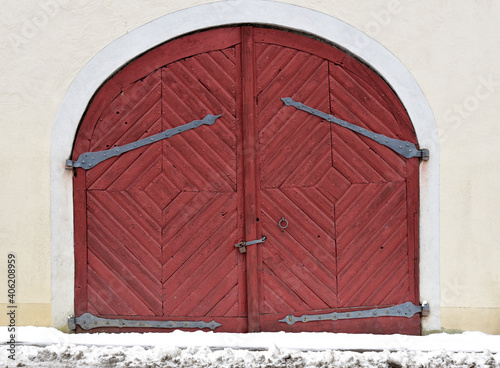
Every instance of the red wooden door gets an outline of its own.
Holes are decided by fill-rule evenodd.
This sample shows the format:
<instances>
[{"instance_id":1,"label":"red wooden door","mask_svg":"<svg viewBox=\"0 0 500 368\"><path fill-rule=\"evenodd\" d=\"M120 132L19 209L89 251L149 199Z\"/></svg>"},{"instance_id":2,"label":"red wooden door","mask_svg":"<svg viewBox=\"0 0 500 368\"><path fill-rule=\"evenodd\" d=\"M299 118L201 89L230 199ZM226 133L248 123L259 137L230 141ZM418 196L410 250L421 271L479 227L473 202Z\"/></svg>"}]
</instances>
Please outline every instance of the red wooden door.
<instances>
[{"instance_id":1,"label":"red wooden door","mask_svg":"<svg viewBox=\"0 0 500 368\"><path fill-rule=\"evenodd\" d=\"M105 161L90 170L75 169L75 257L76 263L75 314L91 313L101 317L145 320L214 321L222 324L216 331L326 331L419 333L419 318L388 317L341 321L298 323L290 326L278 321L288 314L319 313L390 306L410 301L418 304L417 271L418 159L404 158L373 141L283 104L281 97L291 97L310 106L387 136L417 143L410 121L399 101L387 85L367 67L332 46L296 34L262 28L238 27L207 31L172 41L151 51L123 68L99 90L84 117L76 139L73 160L83 153L110 149L202 118L208 114L222 114L213 125L196 128ZM248 246L245 254L233 246L243 240L254 240L266 235L265 243Z\"/></svg>"},{"instance_id":2,"label":"red wooden door","mask_svg":"<svg viewBox=\"0 0 500 368\"><path fill-rule=\"evenodd\" d=\"M284 330L281 320L287 315L316 314L367 309L401 304L407 301L418 303L416 264L417 260L418 159L406 159L388 148L342 127L322 121L317 117L284 105L280 98L288 97L362 127L389 137L416 142L414 131L404 109L388 86L370 69L336 49L306 38L271 30L254 30L257 81L256 106L258 118L262 231L270 240L260 249L262 259L259 282L262 291L261 308L261 326L266 330ZM345 321L315 322L285 327L293 331L393 332L419 333L419 315L411 319L390 317ZM286 229L279 228L281 218L288 220Z\"/></svg>"},{"instance_id":3,"label":"red wooden door","mask_svg":"<svg viewBox=\"0 0 500 368\"><path fill-rule=\"evenodd\" d=\"M246 331L245 257L235 249L234 244L243 238L242 211L243 192L238 182L241 153L241 126L237 101L241 89L238 53L241 32L237 29L225 29L192 36L156 49L127 66L102 87L82 122L74 153L75 159L82 152L103 150L129 143L202 118L208 114L222 114L215 124L197 128L105 161L89 171L77 170L75 180L75 210L77 214L76 254L77 260L76 315L88 312L102 317L147 320L210 321L215 318L222 326L219 330Z\"/></svg>"}]
</instances>

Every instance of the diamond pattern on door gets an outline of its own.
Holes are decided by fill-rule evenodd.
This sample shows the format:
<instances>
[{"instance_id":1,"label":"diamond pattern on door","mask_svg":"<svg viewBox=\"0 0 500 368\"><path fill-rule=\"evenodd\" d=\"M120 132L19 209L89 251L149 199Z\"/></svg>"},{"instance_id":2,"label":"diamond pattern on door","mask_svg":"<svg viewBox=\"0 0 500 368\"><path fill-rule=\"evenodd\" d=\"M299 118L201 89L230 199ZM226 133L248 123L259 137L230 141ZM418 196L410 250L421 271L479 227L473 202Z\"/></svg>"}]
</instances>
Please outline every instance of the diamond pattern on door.
<instances>
[{"instance_id":1,"label":"diamond pattern on door","mask_svg":"<svg viewBox=\"0 0 500 368\"><path fill-rule=\"evenodd\" d=\"M87 313L109 318L155 321L215 321L222 324L215 331L320 331L419 334L420 315L411 318L391 317L289 324L279 321L289 314L321 314L391 306L407 302L418 303L418 158L406 159L386 147L356 133L283 103L282 98L289 97L313 108L388 137L417 143L410 119L390 87L372 69L330 45L305 36L273 29L244 26L209 30L167 42L126 65L103 85L89 106L75 142L73 160L83 153L110 149L204 118L207 114L221 115L212 126L204 125L100 163L90 170L76 169L74 181L75 221L75 311L78 316ZM234 244L266 236L265 242L248 246L247 253L240 253ZM117 331L121 329L101 327L95 331Z\"/></svg>"},{"instance_id":2,"label":"diamond pattern on door","mask_svg":"<svg viewBox=\"0 0 500 368\"><path fill-rule=\"evenodd\" d=\"M182 318L241 317L240 277L241 259L234 251L234 244L242 235L238 228L241 193L237 193L236 118L236 85L237 61L234 47L198 54L166 65L133 82L119 93L103 108L90 135L88 151L104 150L129 143L204 117L208 114L223 114L212 126L203 126L105 161L93 169L80 174L86 176L87 238L88 255L87 262L86 311L98 315L176 317Z\"/></svg>"}]
</instances>

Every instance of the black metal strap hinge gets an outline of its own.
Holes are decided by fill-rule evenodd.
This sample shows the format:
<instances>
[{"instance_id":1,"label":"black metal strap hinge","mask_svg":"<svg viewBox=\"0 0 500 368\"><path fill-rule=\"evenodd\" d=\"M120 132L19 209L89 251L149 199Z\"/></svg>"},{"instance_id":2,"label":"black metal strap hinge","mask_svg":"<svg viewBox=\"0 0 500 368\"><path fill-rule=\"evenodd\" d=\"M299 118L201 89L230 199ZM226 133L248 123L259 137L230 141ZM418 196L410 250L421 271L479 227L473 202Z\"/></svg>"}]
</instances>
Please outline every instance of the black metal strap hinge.
<instances>
[{"instance_id":1,"label":"black metal strap hinge","mask_svg":"<svg viewBox=\"0 0 500 368\"><path fill-rule=\"evenodd\" d=\"M108 159L122 154L129 151L157 142L188 130L196 128L202 125L211 125L222 115L208 115L201 120L195 120L189 123L174 128L168 129L161 133L125 145L102 151L92 152L87 152L80 155L77 161L67 160L66 163L66 168L70 169L79 167L87 170Z\"/></svg>"},{"instance_id":2,"label":"black metal strap hinge","mask_svg":"<svg viewBox=\"0 0 500 368\"><path fill-rule=\"evenodd\" d=\"M295 107L295 108L306 112L321 118L332 123L339 125L375 141L380 144L385 146L391 149L406 158L420 157L423 160L429 160L429 151L426 149L418 149L413 143L392 138L379 134L373 132L320 111L296 101L289 97L281 98L285 105Z\"/></svg>"},{"instance_id":3,"label":"black metal strap hinge","mask_svg":"<svg viewBox=\"0 0 500 368\"><path fill-rule=\"evenodd\" d=\"M78 317L69 317L68 322L68 328L71 330L75 330L77 325L81 326L82 329L87 330L102 327L134 328L157 328L176 329L181 328L190 329L194 328L201 329L208 328L212 330L222 325L212 320L211 322L197 321L152 321L136 320L114 319L103 318L97 317L89 313L86 313Z\"/></svg>"},{"instance_id":4,"label":"black metal strap hinge","mask_svg":"<svg viewBox=\"0 0 500 368\"><path fill-rule=\"evenodd\" d=\"M298 317L290 315L279 321L292 325L297 322L304 322L302 323L317 321L330 321L350 319L386 317L401 317L412 318L416 313L420 313L424 316L427 316L429 312L429 305L425 302L421 305L415 305L411 302L407 302L402 304L391 307L357 311L337 313L337 312L326 314L304 315Z\"/></svg>"}]
</instances>

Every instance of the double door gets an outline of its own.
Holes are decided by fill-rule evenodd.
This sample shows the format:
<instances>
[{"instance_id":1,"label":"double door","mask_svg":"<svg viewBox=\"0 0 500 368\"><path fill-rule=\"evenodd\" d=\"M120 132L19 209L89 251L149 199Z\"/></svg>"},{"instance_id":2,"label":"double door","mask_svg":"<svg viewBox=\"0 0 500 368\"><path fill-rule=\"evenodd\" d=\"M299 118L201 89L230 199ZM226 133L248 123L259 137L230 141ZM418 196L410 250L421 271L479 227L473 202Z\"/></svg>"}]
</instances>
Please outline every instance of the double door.
<instances>
[{"instance_id":1,"label":"double door","mask_svg":"<svg viewBox=\"0 0 500 368\"><path fill-rule=\"evenodd\" d=\"M416 142L412 125L403 107L386 83L366 66L332 46L304 36L276 30L246 26L210 30L175 40L152 50L123 68L99 90L84 116L75 144L73 160L83 153L110 150L216 114L213 124L200 126L101 162L90 169L75 169L75 258L76 262L75 309L77 316L87 313L103 318L148 321L173 321L182 327L182 323L216 321L216 331L327 331L419 334L421 317L389 317L285 323L287 316L316 315L389 307L406 302L418 303L417 275L418 257L418 158L407 159L379 143L283 103L282 98L289 97L304 104L389 137ZM234 245L261 239L260 243L239 247ZM142 330L156 330L147 324Z\"/></svg>"}]
</instances>

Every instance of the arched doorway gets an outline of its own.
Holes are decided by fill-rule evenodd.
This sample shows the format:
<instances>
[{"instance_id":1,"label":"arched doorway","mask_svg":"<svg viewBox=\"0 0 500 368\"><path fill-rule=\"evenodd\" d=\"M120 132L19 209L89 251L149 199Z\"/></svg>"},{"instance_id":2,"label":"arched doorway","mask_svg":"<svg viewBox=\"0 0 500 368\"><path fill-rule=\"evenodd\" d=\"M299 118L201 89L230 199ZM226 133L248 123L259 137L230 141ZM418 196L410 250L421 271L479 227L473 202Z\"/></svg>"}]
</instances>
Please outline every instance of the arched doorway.
<instances>
[{"instance_id":1,"label":"arched doorway","mask_svg":"<svg viewBox=\"0 0 500 368\"><path fill-rule=\"evenodd\" d=\"M102 86L89 107L78 132L72 159L77 161L81 154L118 147L203 118L208 114L221 115L210 125L201 126L102 162L91 169L76 168L75 181L75 210L76 316L87 313L106 318L155 321L181 321L187 324L214 321L219 324L215 331L311 331L420 333L419 317L385 317L285 323L286 316L341 314L391 307L406 302L418 304L418 158L407 158L374 140L283 103L287 96L308 106L391 138L417 144L410 119L390 87L368 67L332 46L304 36L266 28L230 27L197 33L162 45L129 64ZM244 254L234 244L264 238L264 242L248 246Z\"/></svg>"}]
</instances>

